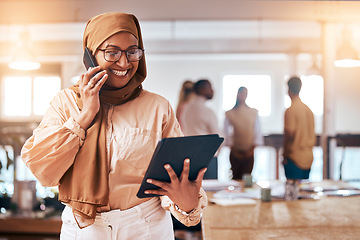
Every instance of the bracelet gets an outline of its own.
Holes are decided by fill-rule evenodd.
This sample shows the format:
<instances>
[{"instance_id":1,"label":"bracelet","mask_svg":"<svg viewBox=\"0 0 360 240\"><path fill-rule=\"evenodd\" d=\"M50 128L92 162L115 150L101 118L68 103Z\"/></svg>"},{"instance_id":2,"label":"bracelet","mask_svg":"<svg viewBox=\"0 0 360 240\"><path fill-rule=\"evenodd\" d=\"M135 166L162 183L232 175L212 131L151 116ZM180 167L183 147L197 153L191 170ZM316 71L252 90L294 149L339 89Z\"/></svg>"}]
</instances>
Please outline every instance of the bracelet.
<instances>
[{"instance_id":1,"label":"bracelet","mask_svg":"<svg viewBox=\"0 0 360 240\"><path fill-rule=\"evenodd\" d=\"M182 210L174 203L175 210L179 212L183 215L188 216L192 214L196 209L196 207L193 209L188 213L187 212Z\"/></svg>"}]
</instances>

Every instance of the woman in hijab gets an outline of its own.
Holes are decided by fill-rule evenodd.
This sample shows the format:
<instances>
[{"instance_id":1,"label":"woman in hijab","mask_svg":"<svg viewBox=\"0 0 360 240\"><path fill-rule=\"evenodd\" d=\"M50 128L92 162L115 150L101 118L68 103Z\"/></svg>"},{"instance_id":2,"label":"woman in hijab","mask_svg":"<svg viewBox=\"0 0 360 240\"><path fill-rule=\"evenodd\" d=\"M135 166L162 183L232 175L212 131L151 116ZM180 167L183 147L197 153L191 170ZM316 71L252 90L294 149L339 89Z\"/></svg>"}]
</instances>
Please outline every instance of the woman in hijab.
<instances>
[{"instance_id":1,"label":"woman in hijab","mask_svg":"<svg viewBox=\"0 0 360 240\"><path fill-rule=\"evenodd\" d=\"M59 186L59 200L66 205L62 214L61 239L121 239L149 239L174 239L172 224L170 213L184 224L189 226L197 224L207 203L205 192L201 188L201 182L206 169L200 170L195 181L188 181L189 159L184 160L184 170L179 179L168 164L164 166L169 174L171 183L150 180L152 184L159 186L159 190L150 190L145 193L162 195L161 197L137 198L136 194L156 146L160 139L168 137L177 137L183 135L176 119L175 114L168 101L160 96L142 89L142 83L146 77L146 66L140 26L136 17L130 14L112 12L99 15L89 20L86 26L83 39L83 47L90 50L99 66L88 69L86 73L82 74L77 84L58 93L52 101L50 107L39 125L24 145L21 157L43 186Z\"/></svg>"}]
</instances>

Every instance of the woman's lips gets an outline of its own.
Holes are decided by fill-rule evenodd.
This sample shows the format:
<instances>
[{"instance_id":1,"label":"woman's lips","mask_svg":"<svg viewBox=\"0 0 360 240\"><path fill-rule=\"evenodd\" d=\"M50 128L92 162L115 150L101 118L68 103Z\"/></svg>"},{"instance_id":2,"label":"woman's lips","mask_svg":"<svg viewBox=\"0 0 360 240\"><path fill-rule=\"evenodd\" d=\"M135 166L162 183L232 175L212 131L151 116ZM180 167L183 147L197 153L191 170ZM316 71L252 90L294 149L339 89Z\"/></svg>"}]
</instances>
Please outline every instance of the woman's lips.
<instances>
[{"instance_id":1,"label":"woman's lips","mask_svg":"<svg viewBox=\"0 0 360 240\"><path fill-rule=\"evenodd\" d=\"M125 76L129 70L123 70L123 71L111 69L111 72L116 75L119 76Z\"/></svg>"}]
</instances>

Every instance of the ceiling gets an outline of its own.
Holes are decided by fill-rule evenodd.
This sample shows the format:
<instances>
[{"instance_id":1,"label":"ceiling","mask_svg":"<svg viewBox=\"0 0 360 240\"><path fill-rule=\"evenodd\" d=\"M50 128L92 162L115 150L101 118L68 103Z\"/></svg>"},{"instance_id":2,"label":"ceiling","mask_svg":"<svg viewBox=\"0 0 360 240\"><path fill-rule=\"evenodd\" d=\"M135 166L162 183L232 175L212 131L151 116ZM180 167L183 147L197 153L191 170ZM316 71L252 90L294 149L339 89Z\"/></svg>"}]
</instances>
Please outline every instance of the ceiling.
<instances>
[{"instance_id":1,"label":"ceiling","mask_svg":"<svg viewBox=\"0 0 360 240\"><path fill-rule=\"evenodd\" d=\"M182 0L180 1L170 0L66 0L0 0L0 23L7 24L51 23L74 22L82 22L86 21L93 16L103 12L112 11L119 11L133 13L139 17L140 21L149 20L251 20L256 19L279 20L297 20L320 21L359 21L359 13L360 3L356 1L282 1L260 0Z\"/></svg>"},{"instance_id":2,"label":"ceiling","mask_svg":"<svg viewBox=\"0 0 360 240\"><path fill-rule=\"evenodd\" d=\"M11 50L15 46L20 32L26 30L30 32L33 45L41 61L63 61L76 58L81 55L82 49L81 45L83 29L88 19L100 13L111 11L121 11L135 14L139 19L142 26L145 45L147 53L159 54L190 53L204 54L215 53L276 53L303 52L312 54L321 52L321 37L323 23L338 24L338 36L344 24L348 24L353 31L354 39L360 39L360 2L354 1L307 1L233 0L185 0L179 1L167 0L32 0L0 0L0 61L4 62L9 61Z\"/></svg>"}]
</instances>

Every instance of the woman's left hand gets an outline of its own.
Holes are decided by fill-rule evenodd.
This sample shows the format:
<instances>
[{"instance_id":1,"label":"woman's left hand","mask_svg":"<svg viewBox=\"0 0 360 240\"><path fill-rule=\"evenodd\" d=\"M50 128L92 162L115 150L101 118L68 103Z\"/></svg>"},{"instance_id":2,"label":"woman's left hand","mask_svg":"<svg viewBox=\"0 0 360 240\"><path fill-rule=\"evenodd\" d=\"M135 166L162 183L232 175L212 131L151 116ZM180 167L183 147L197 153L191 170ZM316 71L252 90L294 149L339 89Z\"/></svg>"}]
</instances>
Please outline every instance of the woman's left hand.
<instances>
[{"instance_id":1,"label":"woman's left hand","mask_svg":"<svg viewBox=\"0 0 360 240\"><path fill-rule=\"evenodd\" d=\"M152 179L148 179L147 182L160 187L160 189L154 190L148 190L144 192L147 194L153 194L166 195L182 210L188 212L192 210L197 207L198 202L198 198L200 189L204 175L207 169L205 168L200 170L197 177L195 181L189 181L188 177L190 168L190 160L185 158L183 170L179 179L176 174L172 168L169 164L164 165L164 167L168 173L171 181L170 183L160 181Z\"/></svg>"}]
</instances>

